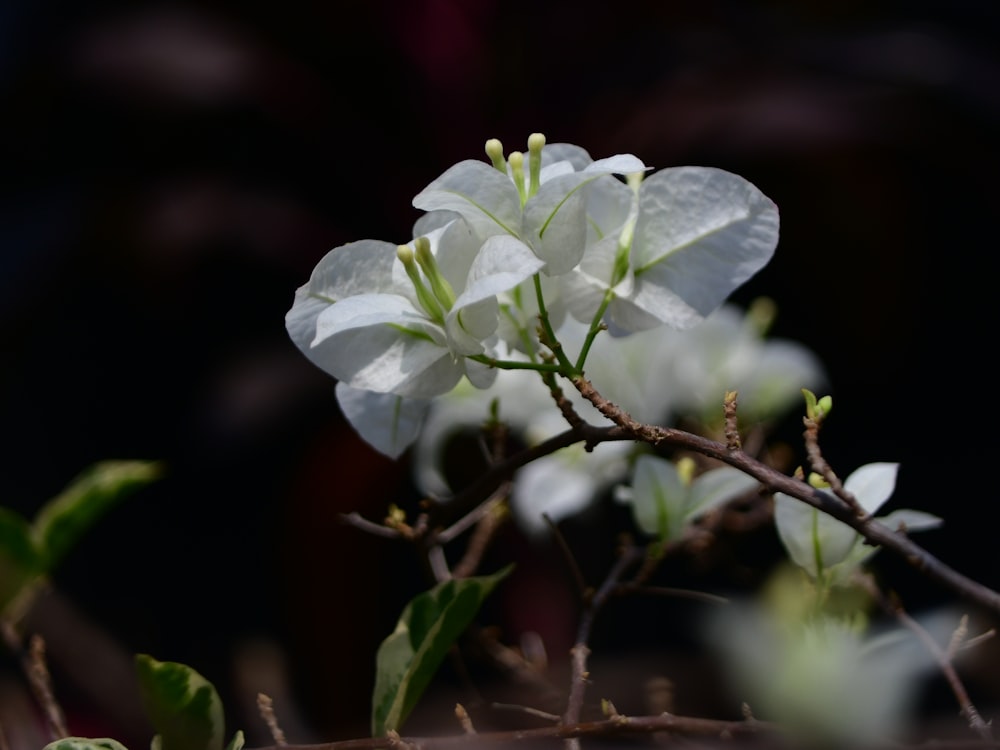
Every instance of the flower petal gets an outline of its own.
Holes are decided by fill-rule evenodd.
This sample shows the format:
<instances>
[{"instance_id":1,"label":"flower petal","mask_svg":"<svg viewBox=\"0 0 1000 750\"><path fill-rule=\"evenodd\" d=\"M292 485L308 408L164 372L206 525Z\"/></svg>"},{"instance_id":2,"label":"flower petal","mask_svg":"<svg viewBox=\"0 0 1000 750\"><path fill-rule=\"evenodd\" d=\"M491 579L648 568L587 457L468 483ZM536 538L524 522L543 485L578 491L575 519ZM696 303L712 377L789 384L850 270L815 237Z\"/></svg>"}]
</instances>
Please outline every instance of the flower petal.
<instances>
[{"instance_id":1,"label":"flower petal","mask_svg":"<svg viewBox=\"0 0 1000 750\"><path fill-rule=\"evenodd\" d=\"M557 177L542 183L538 191L525 205L522 238L531 244L537 255L548 263L544 272L550 275L560 275L572 270L580 261L585 250L588 227L587 222L587 194L580 189L602 176L644 170L644 165L636 157L629 155L618 155L591 163L582 171Z\"/></svg>"},{"instance_id":2,"label":"flower petal","mask_svg":"<svg viewBox=\"0 0 1000 750\"><path fill-rule=\"evenodd\" d=\"M743 177L719 169L700 167L680 167L661 170L643 182L640 192L640 212L636 227L632 261L636 274L646 284L671 290L698 316L706 316L722 303L728 295L763 267L771 259L778 240L779 217L775 204ZM656 316L655 306L640 304L648 312Z\"/></svg>"},{"instance_id":3,"label":"flower petal","mask_svg":"<svg viewBox=\"0 0 1000 750\"><path fill-rule=\"evenodd\" d=\"M899 467L898 463L876 462L861 466L847 477L844 481L844 488L856 497L863 508L870 514L875 513L890 497L894 490Z\"/></svg>"},{"instance_id":4,"label":"flower petal","mask_svg":"<svg viewBox=\"0 0 1000 750\"><path fill-rule=\"evenodd\" d=\"M305 354L326 372L353 387L383 393L393 393L404 396L429 398L449 391L463 375L462 363L454 359L447 347L443 332L416 312L407 299L390 295L359 295L346 299L323 310L317 318L316 337Z\"/></svg>"},{"instance_id":5,"label":"flower petal","mask_svg":"<svg viewBox=\"0 0 1000 750\"><path fill-rule=\"evenodd\" d=\"M344 416L356 431L369 445L390 458L396 459L417 439L431 400L427 399L409 399L393 394L376 393L351 387L343 382L338 382L335 390L338 403Z\"/></svg>"},{"instance_id":6,"label":"flower petal","mask_svg":"<svg viewBox=\"0 0 1000 750\"><path fill-rule=\"evenodd\" d=\"M743 495L759 485L759 481L734 467L723 466L708 471L695 478L690 489L685 516L686 521L693 520L711 510Z\"/></svg>"},{"instance_id":7,"label":"flower petal","mask_svg":"<svg viewBox=\"0 0 1000 750\"><path fill-rule=\"evenodd\" d=\"M656 456L641 455L636 461L633 471L631 501L635 522L643 532L664 540L675 539L680 534L687 503L688 489L684 484L672 462Z\"/></svg>"},{"instance_id":8,"label":"flower petal","mask_svg":"<svg viewBox=\"0 0 1000 750\"><path fill-rule=\"evenodd\" d=\"M419 193L413 200L413 207L427 211L449 210L461 214L480 237L484 238L503 233L518 236L521 226L521 212L520 199L516 188L508 176L483 162L472 160L465 160L453 166Z\"/></svg>"},{"instance_id":9,"label":"flower petal","mask_svg":"<svg viewBox=\"0 0 1000 750\"><path fill-rule=\"evenodd\" d=\"M815 577L817 573L817 558L822 569L830 568L846 559L851 552L860 537L854 529L802 501L782 493L774 493L774 519L780 539L794 562Z\"/></svg>"}]
</instances>

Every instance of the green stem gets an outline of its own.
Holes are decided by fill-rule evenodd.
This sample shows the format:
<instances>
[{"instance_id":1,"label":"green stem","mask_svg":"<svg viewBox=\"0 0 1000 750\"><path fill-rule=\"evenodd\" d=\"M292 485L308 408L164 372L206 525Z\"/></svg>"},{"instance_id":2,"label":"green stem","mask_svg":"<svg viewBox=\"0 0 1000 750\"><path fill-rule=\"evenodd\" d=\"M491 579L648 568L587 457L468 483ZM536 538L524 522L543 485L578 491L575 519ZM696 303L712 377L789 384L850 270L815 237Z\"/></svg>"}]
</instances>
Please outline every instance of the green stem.
<instances>
[{"instance_id":1,"label":"green stem","mask_svg":"<svg viewBox=\"0 0 1000 750\"><path fill-rule=\"evenodd\" d=\"M531 362L507 360L500 360L481 354L466 357L467 358L485 365L499 369L512 370L532 370L544 373L549 372L559 374L563 374L563 368L560 364L540 362Z\"/></svg>"},{"instance_id":2,"label":"green stem","mask_svg":"<svg viewBox=\"0 0 1000 750\"><path fill-rule=\"evenodd\" d=\"M601 331L607 329L602 322L603 316L614 297L614 293L609 289L607 289L601 304L593 317L591 324L575 366L576 372L583 372L585 362L592 344L596 337Z\"/></svg>"},{"instance_id":3,"label":"green stem","mask_svg":"<svg viewBox=\"0 0 1000 750\"><path fill-rule=\"evenodd\" d=\"M553 330L545 304L541 286L541 279L540 274L536 273L533 278L539 312L539 318L545 338L544 344L549 347L559 364L555 371L570 379L582 373L570 362L565 353Z\"/></svg>"},{"instance_id":4,"label":"green stem","mask_svg":"<svg viewBox=\"0 0 1000 750\"><path fill-rule=\"evenodd\" d=\"M537 362L536 348L527 328L520 325L516 316L512 314L508 305L501 305L500 309L502 314L508 318L518 333L518 336L524 348L526 353L532 362Z\"/></svg>"}]
</instances>

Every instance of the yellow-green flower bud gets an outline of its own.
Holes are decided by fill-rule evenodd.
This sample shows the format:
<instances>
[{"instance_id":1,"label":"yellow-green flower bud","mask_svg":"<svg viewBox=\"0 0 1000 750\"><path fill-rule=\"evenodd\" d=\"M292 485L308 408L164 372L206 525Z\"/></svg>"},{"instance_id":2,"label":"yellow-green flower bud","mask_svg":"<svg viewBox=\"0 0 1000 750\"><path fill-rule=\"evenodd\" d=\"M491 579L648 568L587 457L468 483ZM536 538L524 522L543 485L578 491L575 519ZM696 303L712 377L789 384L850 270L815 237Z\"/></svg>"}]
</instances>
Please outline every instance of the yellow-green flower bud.
<instances>
[{"instance_id":1,"label":"yellow-green flower bud","mask_svg":"<svg viewBox=\"0 0 1000 750\"><path fill-rule=\"evenodd\" d=\"M425 237L419 237L414 240L416 260L428 281L435 298L445 310L450 310L454 304L456 298L453 289L441 272L432 253L429 239Z\"/></svg>"},{"instance_id":2,"label":"yellow-green flower bud","mask_svg":"<svg viewBox=\"0 0 1000 750\"><path fill-rule=\"evenodd\" d=\"M433 294L427 288L420 274L420 270L413 249L408 245L398 245L397 250L397 258L401 261L408 276L413 284L418 302L427 314L434 320L440 323L444 322L444 312Z\"/></svg>"},{"instance_id":3,"label":"yellow-green flower bud","mask_svg":"<svg viewBox=\"0 0 1000 750\"><path fill-rule=\"evenodd\" d=\"M524 177L524 156L522 152L514 151L509 154L508 158L508 162L511 172L511 176L520 194L520 202L523 207L527 200L528 196L525 186Z\"/></svg>"},{"instance_id":4,"label":"yellow-green flower bud","mask_svg":"<svg viewBox=\"0 0 1000 750\"><path fill-rule=\"evenodd\" d=\"M678 460L676 466L679 478L684 485L689 487L693 481L696 468L696 463L691 457L685 456Z\"/></svg>"},{"instance_id":5,"label":"yellow-green flower bud","mask_svg":"<svg viewBox=\"0 0 1000 750\"><path fill-rule=\"evenodd\" d=\"M831 486L825 481L821 475L815 472L810 472L807 480L809 485L816 489L827 489Z\"/></svg>"},{"instance_id":6,"label":"yellow-green flower bud","mask_svg":"<svg viewBox=\"0 0 1000 750\"><path fill-rule=\"evenodd\" d=\"M493 166L499 171L505 174L507 173L507 167L506 162L503 156L503 149L501 141L494 138L487 141L485 145L485 150L487 155L490 159Z\"/></svg>"},{"instance_id":7,"label":"yellow-green flower bud","mask_svg":"<svg viewBox=\"0 0 1000 750\"><path fill-rule=\"evenodd\" d=\"M529 196L536 194L540 186L540 175L542 159L542 150L545 144L546 140L544 135L540 133L532 133L528 139L529 161Z\"/></svg>"}]
</instances>

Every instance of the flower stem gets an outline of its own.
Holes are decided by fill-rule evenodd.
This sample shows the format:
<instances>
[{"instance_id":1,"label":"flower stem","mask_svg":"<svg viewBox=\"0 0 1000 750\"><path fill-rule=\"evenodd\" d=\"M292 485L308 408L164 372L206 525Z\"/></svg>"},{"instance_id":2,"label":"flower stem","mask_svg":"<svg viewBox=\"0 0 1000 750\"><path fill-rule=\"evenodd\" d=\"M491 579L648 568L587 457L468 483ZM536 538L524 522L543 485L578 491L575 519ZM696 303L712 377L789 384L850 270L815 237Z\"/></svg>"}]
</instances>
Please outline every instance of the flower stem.
<instances>
[{"instance_id":1,"label":"flower stem","mask_svg":"<svg viewBox=\"0 0 1000 750\"><path fill-rule=\"evenodd\" d=\"M555 370L570 379L580 374L579 370L569 361L551 325L542 290L540 273L536 273L533 277L539 312L539 320L541 325L543 342L552 352L559 365Z\"/></svg>"},{"instance_id":2,"label":"flower stem","mask_svg":"<svg viewBox=\"0 0 1000 750\"><path fill-rule=\"evenodd\" d=\"M467 358L485 365L499 369L512 370L532 370L540 372L550 372L559 374L563 374L563 367L557 363L537 362L531 362L512 360L502 360L480 354L469 356Z\"/></svg>"},{"instance_id":3,"label":"flower stem","mask_svg":"<svg viewBox=\"0 0 1000 750\"><path fill-rule=\"evenodd\" d=\"M606 325L603 324L602 319L610 303L614 297L614 293L609 288L605 293L604 298L593 318L589 329L576 363L575 368L577 372L583 372L585 362L594 341L599 332L606 329Z\"/></svg>"}]
</instances>

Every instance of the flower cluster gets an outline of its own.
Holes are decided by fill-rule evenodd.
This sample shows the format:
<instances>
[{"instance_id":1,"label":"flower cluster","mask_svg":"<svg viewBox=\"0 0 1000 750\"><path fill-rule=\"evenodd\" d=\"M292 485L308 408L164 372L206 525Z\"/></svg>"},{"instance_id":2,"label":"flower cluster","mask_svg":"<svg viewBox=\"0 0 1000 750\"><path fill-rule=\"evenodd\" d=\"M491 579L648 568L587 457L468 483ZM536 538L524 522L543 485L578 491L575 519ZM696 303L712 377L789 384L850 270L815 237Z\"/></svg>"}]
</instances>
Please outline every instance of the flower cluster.
<instances>
[{"instance_id":1,"label":"flower cluster","mask_svg":"<svg viewBox=\"0 0 1000 750\"><path fill-rule=\"evenodd\" d=\"M778 240L778 213L774 203L743 177L712 167L679 167L652 173L639 158L625 153L594 161L584 149L570 144L549 144L537 133L529 137L527 154L515 151L505 156L498 140L486 142L488 161L465 160L448 169L415 197L412 204L425 212L415 224L412 239L404 244L368 239L336 247L321 259L308 282L298 289L285 323L291 338L310 360L338 380L338 396L346 415L368 440L373 433L385 451L396 456L414 440L430 400L449 392L464 379L479 389L492 385L499 368L551 369L565 376L579 375L595 335L604 327L621 336L662 326L685 330L706 317L771 258ZM582 322L588 332L576 360L553 357L552 327L569 318ZM540 319L551 335L538 336Z\"/></svg>"}]
</instances>

